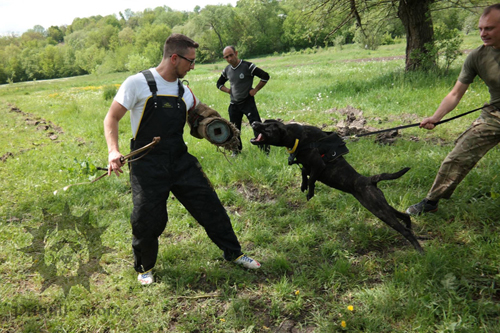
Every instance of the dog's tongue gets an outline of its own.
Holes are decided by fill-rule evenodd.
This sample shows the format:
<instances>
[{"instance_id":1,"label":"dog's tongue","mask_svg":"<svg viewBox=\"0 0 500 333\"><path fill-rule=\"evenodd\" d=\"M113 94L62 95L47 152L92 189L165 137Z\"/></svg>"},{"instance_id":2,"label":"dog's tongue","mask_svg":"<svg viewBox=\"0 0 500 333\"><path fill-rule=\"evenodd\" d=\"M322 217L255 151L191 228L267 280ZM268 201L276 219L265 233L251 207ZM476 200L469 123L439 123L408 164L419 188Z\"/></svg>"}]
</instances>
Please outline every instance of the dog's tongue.
<instances>
[{"instance_id":1,"label":"dog's tongue","mask_svg":"<svg viewBox=\"0 0 500 333\"><path fill-rule=\"evenodd\" d=\"M263 137L261 133L259 133L258 136L250 140L252 141L250 142L257 143L263 140Z\"/></svg>"}]
</instances>

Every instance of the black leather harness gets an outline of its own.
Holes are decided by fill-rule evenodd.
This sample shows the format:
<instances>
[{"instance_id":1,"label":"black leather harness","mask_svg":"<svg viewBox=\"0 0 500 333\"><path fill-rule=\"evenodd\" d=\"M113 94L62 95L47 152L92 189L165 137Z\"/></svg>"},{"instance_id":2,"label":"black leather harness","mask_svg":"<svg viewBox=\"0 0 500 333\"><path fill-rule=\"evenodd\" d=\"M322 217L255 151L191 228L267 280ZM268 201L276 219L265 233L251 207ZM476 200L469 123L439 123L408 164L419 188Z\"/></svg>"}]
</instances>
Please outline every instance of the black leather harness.
<instances>
[{"instance_id":1,"label":"black leather harness","mask_svg":"<svg viewBox=\"0 0 500 333\"><path fill-rule=\"evenodd\" d=\"M304 150L317 149L322 158L325 163L329 163L333 161L339 157L348 153L349 151L345 143L342 139L337 133L328 131L329 135L316 141L306 144L300 144L300 139L296 147L292 152L289 148L288 150L290 154L288 161L289 166L290 165L296 164L300 163L296 160L296 157L299 152Z\"/></svg>"}]
</instances>

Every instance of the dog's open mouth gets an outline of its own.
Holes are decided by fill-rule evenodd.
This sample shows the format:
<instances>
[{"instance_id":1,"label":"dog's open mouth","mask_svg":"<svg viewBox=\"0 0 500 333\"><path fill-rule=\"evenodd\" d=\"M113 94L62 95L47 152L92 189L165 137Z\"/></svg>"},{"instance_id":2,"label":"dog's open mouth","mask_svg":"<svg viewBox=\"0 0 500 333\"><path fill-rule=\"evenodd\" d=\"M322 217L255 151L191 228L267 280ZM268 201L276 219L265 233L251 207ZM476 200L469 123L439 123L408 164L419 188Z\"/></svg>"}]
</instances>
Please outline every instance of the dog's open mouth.
<instances>
[{"instance_id":1,"label":"dog's open mouth","mask_svg":"<svg viewBox=\"0 0 500 333\"><path fill-rule=\"evenodd\" d=\"M254 144L261 144L265 142L264 136L261 134L263 133L259 133L258 136L250 140L251 143Z\"/></svg>"}]
</instances>

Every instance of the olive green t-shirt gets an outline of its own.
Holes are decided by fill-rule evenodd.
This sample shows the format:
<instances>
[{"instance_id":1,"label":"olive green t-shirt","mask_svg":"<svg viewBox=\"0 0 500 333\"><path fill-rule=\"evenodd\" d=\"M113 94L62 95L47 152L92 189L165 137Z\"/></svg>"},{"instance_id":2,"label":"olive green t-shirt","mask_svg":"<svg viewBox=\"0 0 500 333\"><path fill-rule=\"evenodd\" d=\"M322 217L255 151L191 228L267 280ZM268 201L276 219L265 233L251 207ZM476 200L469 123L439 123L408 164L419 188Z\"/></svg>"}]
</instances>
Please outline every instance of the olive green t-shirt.
<instances>
[{"instance_id":1,"label":"olive green t-shirt","mask_svg":"<svg viewBox=\"0 0 500 333\"><path fill-rule=\"evenodd\" d=\"M465 84L471 84L476 76L479 76L485 83L489 89L490 97L490 101L489 103L500 107L500 50L492 47L483 45L475 49L467 56L458 79L461 82Z\"/></svg>"}]
</instances>

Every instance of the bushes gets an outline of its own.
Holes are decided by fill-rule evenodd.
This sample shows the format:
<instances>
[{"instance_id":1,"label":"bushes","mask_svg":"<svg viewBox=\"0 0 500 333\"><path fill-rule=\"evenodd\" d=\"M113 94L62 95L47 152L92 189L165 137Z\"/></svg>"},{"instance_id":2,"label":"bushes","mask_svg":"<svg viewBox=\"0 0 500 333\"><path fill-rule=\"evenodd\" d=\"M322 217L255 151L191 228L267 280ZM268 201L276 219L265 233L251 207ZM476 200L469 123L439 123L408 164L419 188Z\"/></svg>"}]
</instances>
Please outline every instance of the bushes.
<instances>
[{"instance_id":1,"label":"bushes","mask_svg":"<svg viewBox=\"0 0 500 333\"><path fill-rule=\"evenodd\" d=\"M113 99L117 92L117 87L114 85L107 85L103 87L103 96L104 100L109 100Z\"/></svg>"}]
</instances>

